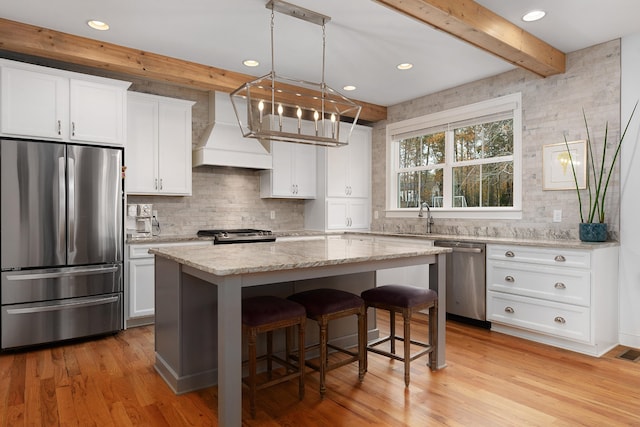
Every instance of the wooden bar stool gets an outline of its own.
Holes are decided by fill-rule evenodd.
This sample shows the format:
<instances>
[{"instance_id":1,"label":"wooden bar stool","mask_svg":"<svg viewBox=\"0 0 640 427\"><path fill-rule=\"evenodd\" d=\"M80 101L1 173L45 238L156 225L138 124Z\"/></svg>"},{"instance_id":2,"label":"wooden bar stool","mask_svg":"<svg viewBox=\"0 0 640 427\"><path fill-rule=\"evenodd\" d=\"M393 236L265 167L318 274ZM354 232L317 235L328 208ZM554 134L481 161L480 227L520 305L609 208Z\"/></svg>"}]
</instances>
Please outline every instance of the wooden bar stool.
<instances>
[{"instance_id":1,"label":"wooden bar stool","mask_svg":"<svg viewBox=\"0 0 640 427\"><path fill-rule=\"evenodd\" d=\"M344 291L332 289L316 289L294 294L288 297L289 300L294 301L305 307L308 318L317 322L319 329L319 343L307 347L307 351L313 349L320 348L320 361L317 365L308 361L305 364L320 373L320 394L323 399L326 392L326 373L332 370L356 361L359 363L359 381L363 381L366 370L366 313L363 300L357 295ZM356 315L358 320L358 351L356 352L328 343L328 323L333 320L351 315ZM328 348L333 349L349 356L349 357L329 364ZM299 360L304 360L301 356Z\"/></svg>"},{"instance_id":2,"label":"wooden bar stool","mask_svg":"<svg viewBox=\"0 0 640 427\"><path fill-rule=\"evenodd\" d=\"M429 365L432 371L436 370L437 315L438 309L438 297L436 291L405 285L386 285L364 291L361 294L367 308L372 307L389 311L390 315L390 335L368 343L366 350L404 362L404 372L405 386L409 386L410 378L410 362L429 353ZM425 309L429 311L429 330L428 343L411 339L411 318L414 313ZM402 313L404 324L404 337L397 336L395 330L395 312ZM404 342L404 355L400 356L395 353L395 340L400 340ZM390 352L375 347L390 340ZM411 344L424 348L411 356Z\"/></svg>"},{"instance_id":3,"label":"wooden bar stool","mask_svg":"<svg viewBox=\"0 0 640 427\"><path fill-rule=\"evenodd\" d=\"M304 360L305 344L304 336L306 320L306 313L303 306L287 299L270 296L259 296L243 299L242 304L242 324L243 334L247 337L248 349L248 360L243 362L243 366L249 366L249 375L243 379L243 383L249 388L250 400L250 411L252 418L255 418L256 410L256 395L257 391L294 378L299 378L299 397L301 401L304 396L304 381L305 367L304 363L292 364L289 357L294 326L298 325L298 351L301 355L301 360ZM285 360L273 354L273 330L287 328L286 339ZM257 334L267 332L267 354L258 357L256 348ZM268 380L259 385L257 379L257 362L267 360ZM285 374L272 379L272 361L286 368Z\"/></svg>"}]
</instances>

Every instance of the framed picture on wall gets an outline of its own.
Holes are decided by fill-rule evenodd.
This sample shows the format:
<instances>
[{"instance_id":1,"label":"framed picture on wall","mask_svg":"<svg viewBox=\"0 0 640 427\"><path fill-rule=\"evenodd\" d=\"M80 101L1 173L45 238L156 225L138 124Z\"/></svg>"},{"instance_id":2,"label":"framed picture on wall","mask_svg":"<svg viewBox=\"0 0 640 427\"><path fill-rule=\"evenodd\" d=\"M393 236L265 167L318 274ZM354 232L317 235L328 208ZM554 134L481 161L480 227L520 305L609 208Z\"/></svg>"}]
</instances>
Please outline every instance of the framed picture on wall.
<instances>
[{"instance_id":1,"label":"framed picture on wall","mask_svg":"<svg viewBox=\"0 0 640 427\"><path fill-rule=\"evenodd\" d=\"M572 190L576 187L573 173L571 165L571 160L573 160L578 186L581 189L586 188L587 155L585 140L580 140L564 143L566 142L544 145L543 148L543 190ZM570 151L567 151L567 144Z\"/></svg>"}]
</instances>

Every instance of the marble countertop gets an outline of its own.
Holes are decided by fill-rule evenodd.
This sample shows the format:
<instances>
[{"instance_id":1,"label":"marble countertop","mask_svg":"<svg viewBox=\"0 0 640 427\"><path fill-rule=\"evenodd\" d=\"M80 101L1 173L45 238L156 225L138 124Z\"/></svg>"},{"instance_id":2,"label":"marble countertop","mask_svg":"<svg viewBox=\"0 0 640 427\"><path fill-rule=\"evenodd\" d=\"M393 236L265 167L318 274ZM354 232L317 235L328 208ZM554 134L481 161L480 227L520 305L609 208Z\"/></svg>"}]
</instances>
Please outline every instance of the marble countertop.
<instances>
[{"instance_id":1,"label":"marble countertop","mask_svg":"<svg viewBox=\"0 0 640 427\"><path fill-rule=\"evenodd\" d=\"M193 246L177 246L153 248L148 252L209 273L222 276L227 275L286 270L373 261L448 253L452 249L427 246L422 244L382 242L343 234L318 239L229 245Z\"/></svg>"}]
</instances>

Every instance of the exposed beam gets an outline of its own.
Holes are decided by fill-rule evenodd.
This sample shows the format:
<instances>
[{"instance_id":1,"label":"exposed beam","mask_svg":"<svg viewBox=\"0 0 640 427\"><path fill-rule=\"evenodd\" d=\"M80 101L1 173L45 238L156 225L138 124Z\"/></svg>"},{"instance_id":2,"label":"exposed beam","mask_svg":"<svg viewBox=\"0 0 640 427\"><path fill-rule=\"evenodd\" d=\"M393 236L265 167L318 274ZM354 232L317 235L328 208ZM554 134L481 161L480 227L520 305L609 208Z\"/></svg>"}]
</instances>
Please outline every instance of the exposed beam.
<instances>
[{"instance_id":1,"label":"exposed beam","mask_svg":"<svg viewBox=\"0 0 640 427\"><path fill-rule=\"evenodd\" d=\"M545 77L565 72L565 54L472 0L374 0L388 7L452 35L501 58L515 65Z\"/></svg>"},{"instance_id":2,"label":"exposed beam","mask_svg":"<svg viewBox=\"0 0 640 427\"><path fill-rule=\"evenodd\" d=\"M235 72L112 44L0 18L0 50L29 55L116 72L208 90L220 91L229 93L243 84L257 77ZM374 122L386 119L386 107L357 101L362 107L360 117L363 121Z\"/></svg>"}]
</instances>

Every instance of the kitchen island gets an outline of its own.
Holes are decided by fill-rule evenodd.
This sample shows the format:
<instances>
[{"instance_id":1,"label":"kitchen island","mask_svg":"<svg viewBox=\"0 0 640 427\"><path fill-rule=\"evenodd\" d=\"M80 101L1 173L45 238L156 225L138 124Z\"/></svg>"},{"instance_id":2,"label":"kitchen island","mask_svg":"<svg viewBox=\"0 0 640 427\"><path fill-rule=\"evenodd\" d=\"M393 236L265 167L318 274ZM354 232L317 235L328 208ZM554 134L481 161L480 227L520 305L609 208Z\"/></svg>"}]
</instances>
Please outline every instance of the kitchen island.
<instances>
[{"instance_id":1,"label":"kitchen island","mask_svg":"<svg viewBox=\"0 0 640 427\"><path fill-rule=\"evenodd\" d=\"M375 286L375 270L429 263L430 287L438 292L440 307L445 307L445 255L451 249L410 243L383 243L348 235L309 240L229 245L217 245L202 247L185 246L150 249L156 259L156 324L155 328L156 370L177 394L218 384L218 417L221 426L241 426L242 370L241 302L244 290L260 287L275 294L282 294L282 284L312 281L317 286L323 286L323 280L335 285L337 278L356 277L366 287ZM437 369L445 367L445 310L441 309L438 316Z\"/></svg>"}]
</instances>

